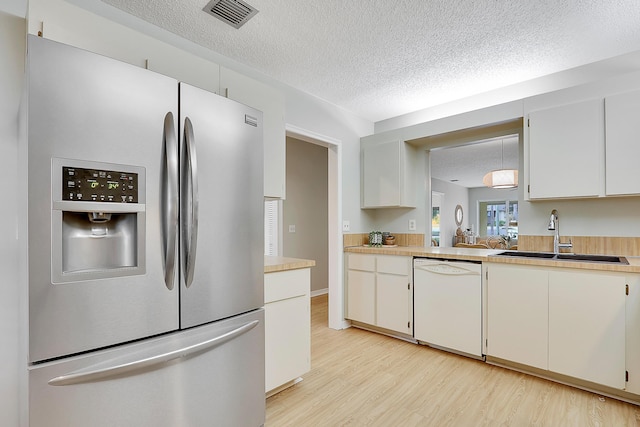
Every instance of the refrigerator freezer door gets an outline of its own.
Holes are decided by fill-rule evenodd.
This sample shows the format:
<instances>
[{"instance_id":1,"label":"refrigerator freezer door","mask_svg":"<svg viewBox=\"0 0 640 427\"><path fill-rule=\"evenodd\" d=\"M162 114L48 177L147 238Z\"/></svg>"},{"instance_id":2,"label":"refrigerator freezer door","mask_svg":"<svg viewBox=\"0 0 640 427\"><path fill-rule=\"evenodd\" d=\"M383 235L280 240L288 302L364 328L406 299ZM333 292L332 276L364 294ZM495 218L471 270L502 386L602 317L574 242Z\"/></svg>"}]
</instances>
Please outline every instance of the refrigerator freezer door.
<instances>
[{"instance_id":1,"label":"refrigerator freezer door","mask_svg":"<svg viewBox=\"0 0 640 427\"><path fill-rule=\"evenodd\" d=\"M165 282L165 253L160 209L162 173L164 167L165 118L170 111L177 121L178 83L174 80L134 66L34 36L28 36L28 170L29 238L29 358L31 362L45 360L138 339L174 330L179 327L178 287L169 290ZM62 209L56 210L54 201L61 196L51 189L57 184L51 182L61 161L63 167L65 159L77 164L98 162L117 171L119 165L130 165L144 171L145 181L140 183L139 203L144 205L144 211L137 214L145 231L134 243L144 250L137 264L144 267L130 272L122 268L117 277L108 277L109 272L96 271L97 278L87 279L93 272L63 274L64 281L52 279L52 271L61 267L52 263L64 246L51 235L60 235ZM79 209L90 208L91 202L74 202ZM124 203L101 203L106 205L124 208ZM97 234L95 241L83 240L90 246L103 236ZM100 259L100 253L91 253L92 259ZM80 221L88 217L73 212ZM100 226L108 229L110 221Z\"/></svg>"},{"instance_id":2,"label":"refrigerator freezer door","mask_svg":"<svg viewBox=\"0 0 640 427\"><path fill-rule=\"evenodd\" d=\"M248 311L262 306L264 301L263 278L264 265L263 250L263 194L262 113L249 107L180 82L181 186L181 327L186 328Z\"/></svg>"},{"instance_id":3,"label":"refrigerator freezer door","mask_svg":"<svg viewBox=\"0 0 640 427\"><path fill-rule=\"evenodd\" d=\"M29 425L33 427L128 426L146 427L203 426L261 426L265 420L264 369L264 311L260 309L240 316L158 338L30 368L29 373L30 404Z\"/></svg>"}]
</instances>

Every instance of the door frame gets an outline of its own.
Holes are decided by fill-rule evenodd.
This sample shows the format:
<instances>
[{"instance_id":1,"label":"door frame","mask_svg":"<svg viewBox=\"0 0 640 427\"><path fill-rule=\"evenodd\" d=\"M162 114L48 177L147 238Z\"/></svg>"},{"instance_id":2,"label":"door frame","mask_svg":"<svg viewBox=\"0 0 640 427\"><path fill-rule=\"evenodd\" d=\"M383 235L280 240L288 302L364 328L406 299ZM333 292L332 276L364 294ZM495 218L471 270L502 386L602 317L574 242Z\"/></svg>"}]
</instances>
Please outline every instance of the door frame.
<instances>
[{"instance_id":1,"label":"door frame","mask_svg":"<svg viewBox=\"0 0 640 427\"><path fill-rule=\"evenodd\" d=\"M328 148L328 246L329 250L328 259L328 326L333 329L343 329L349 326L344 317L344 295L342 283L343 259L342 230L340 226L342 218L342 144L340 140L289 124L285 124L286 136Z\"/></svg>"}]
</instances>

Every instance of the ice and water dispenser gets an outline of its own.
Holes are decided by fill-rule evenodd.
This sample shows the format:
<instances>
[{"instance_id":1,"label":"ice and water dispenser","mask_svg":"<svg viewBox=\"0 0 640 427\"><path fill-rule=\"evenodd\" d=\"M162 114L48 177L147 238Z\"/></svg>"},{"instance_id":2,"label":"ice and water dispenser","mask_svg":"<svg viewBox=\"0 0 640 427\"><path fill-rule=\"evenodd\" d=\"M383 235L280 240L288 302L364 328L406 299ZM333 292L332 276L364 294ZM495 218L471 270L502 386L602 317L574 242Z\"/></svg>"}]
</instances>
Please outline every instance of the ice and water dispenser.
<instances>
[{"instance_id":1,"label":"ice and water dispenser","mask_svg":"<svg viewBox=\"0 0 640 427\"><path fill-rule=\"evenodd\" d=\"M53 159L52 251L52 278L55 283L144 274L145 228L145 184L144 167L62 159Z\"/></svg>"}]
</instances>

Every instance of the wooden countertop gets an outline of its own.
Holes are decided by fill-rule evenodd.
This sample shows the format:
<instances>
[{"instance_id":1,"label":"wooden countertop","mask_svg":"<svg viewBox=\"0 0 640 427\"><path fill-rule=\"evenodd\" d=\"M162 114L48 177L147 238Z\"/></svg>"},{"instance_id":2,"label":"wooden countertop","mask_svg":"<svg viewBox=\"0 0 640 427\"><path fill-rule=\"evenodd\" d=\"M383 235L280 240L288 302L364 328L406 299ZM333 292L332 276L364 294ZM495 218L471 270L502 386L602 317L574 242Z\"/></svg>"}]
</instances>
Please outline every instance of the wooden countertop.
<instances>
[{"instance_id":1,"label":"wooden countertop","mask_svg":"<svg viewBox=\"0 0 640 427\"><path fill-rule=\"evenodd\" d=\"M312 267L315 266L315 260L302 259L286 257L272 256L264 256L264 273L267 273L283 271Z\"/></svg>"},{"instance_id":2,"label":"wooden countertop","mask_svg":"<svg viewBox=\"0 0 640 427\"><path fill-rule=\"evenodd\" d=\"M488 256L502 252L503 250L484 249L449 247L419 247L415 246L381 247L354 246L344 248L345 252L355 253L374 254L412 256L420 257L423 256L437 258L455 259L473 261L487 261Z\"/></svg>"},{"instance_id":3,"label":"wooden countertop","mask_svg":"<svg viewBox=\"0 0 640 427\"><path fill-rule=\"evenodd\" d=\"M352 246L344 248L344 252L355 253L393 255L436 258L513 264L537 266L554 267L620 272L640 273L640 257L626 257L630 265L604 263L600 262L562 261L537 258L504 257L493 256L505 250L499 249L484 249L449 247L383 247Z\"/></svg>"}]
</instances>

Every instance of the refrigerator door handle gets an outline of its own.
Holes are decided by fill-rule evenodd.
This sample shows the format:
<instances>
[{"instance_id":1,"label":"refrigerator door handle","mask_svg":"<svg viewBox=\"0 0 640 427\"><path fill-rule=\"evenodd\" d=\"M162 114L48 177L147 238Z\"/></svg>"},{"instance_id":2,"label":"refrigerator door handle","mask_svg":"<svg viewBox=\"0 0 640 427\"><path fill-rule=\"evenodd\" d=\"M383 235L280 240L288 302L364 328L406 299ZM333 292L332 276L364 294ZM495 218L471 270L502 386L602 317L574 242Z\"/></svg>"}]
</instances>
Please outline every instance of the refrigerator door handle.
<instances>
[{"instance_id":1,"label":"refrigerator door handle","mask_svg":"<svg viewBox=\"0 0 640 427\"><path fill-rule=\"evenodd\" d=\"M182 174L182 182L184 186L182 190L182 209L184 221L183 223L184 231L183 236L184 258L185 284L188 289L193 281L195 263L197 248L198 222L198 190L197 171L196 148L193 127L191 120L187 117L184 124L184 152L183 161L187 163L183 165Z\"/></svg>"},{"instance_id":2,"label":"refrigerator door handle","mask_svg":"<svg viewBox=\"0 0 640 427\"><path fill-rule=\"evenodd\" d=\"M165 271L165 284L168 289L172 290L174 285L176 266L176 256L178 217L178 160L178 145L174 122L174 117L172 112L168 112L165 117L164 122L164 166L162 188L162 212Z\"/></svg>"},{"instance_id":3,"label":"refrigerator door handle","mask_svg":"<svg viewBox=\"0 0 640 427\"><path fill-rule=\"evenodd\" d=\"M65 374L54 378L48 381L48 384L52 386L62 386L99 381L116 376L129 375L135 374L136 371L145 371L154 366L159 364L168 362L175 359L188 357L197 353L209 351L246 333L251 330L259 324L259 320L254 320L217 337L199 343L161 354L125 363L117 363L111 366L107 366L98 368L90 367Z\"/></svg>"}]
</instances>

